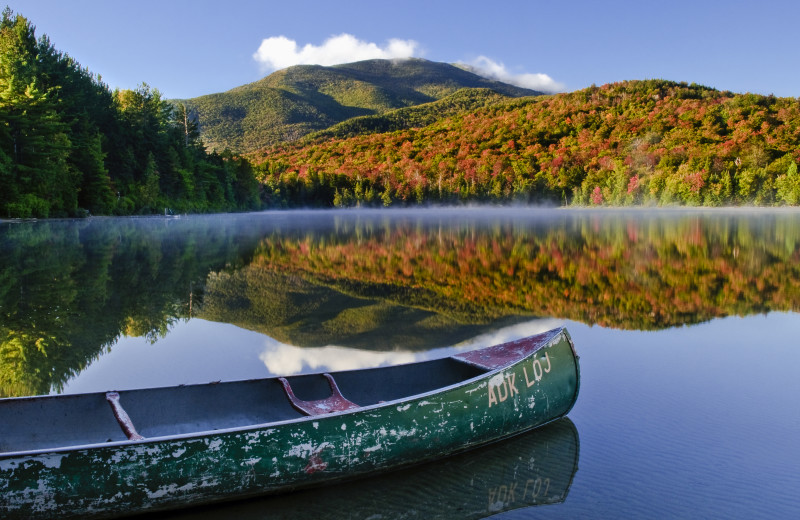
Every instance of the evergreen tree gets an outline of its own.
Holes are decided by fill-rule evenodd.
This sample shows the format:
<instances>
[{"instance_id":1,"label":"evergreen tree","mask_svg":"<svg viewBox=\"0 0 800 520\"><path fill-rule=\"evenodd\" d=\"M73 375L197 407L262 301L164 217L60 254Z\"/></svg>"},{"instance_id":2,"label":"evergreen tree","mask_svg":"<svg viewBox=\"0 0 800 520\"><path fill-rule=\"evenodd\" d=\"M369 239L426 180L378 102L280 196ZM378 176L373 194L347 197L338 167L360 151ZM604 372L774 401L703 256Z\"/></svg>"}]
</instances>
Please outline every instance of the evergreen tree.
<instances>
[{"instance_id":1,"label":"evergreen tree","mask_svg":"<svg viewBox=\"0 0 800 520\"><path fill-rule=\"evenodd\" d=\"M157 89L143 83L136 89L111 91L102 81L67 55L56 50L46 35L36 40L34 26L26 19L6 8L0 22L0 189L0 216L31 217L144 212L160 212L165 205L181 211L217 211L260 208L258 187L251 164L244 159L207 154L201 141L195 115L183 105L174 106L165 100Z\"/></svg>"},{"instance_id":2,"label":"evergreen tree","mask_svg":"<svg viewBox=\"0 0 800 520\"><path fill-rule=\"evenodd\" d=\"M102 149L102 140L99 132L84 138L82 142L75 142L72 159L75 166L82 175L82 180L78 204L92 213L99 214L108 214L113 210L114 198L109 175L104 163L106 155Z\"/></svg>"},{"instance_id":3,"label":"evergreen tree","mask_svg":"<svg viewBox=\"0 0 800 520\"><path fill-rule=\"evenodd\" d=\"M787 170L786 174L779 176L776 180L778 200L787 204L792 205L800 204L800 175L798 172L798 167L796 162L792 161Z\"/></svg>"},{"instance_id":4,"label":"evergreen tree","mask_svg":"<svg viewBox=\"0 0 800 520\"><path fill-rule=\"evenodd\" d=\"M0 136L1 162L5 163L3 175L12 187L4 197L2 211L10 216L28 217L33 216L43 217L71 212L77 208L77 179L66 162L71 146L66 130L56 110L55 89L46 87L40 77L34 28L23 16L15 15L7 7L0 22L0 126L4 127Z\"/></svg>"}]
</instances>

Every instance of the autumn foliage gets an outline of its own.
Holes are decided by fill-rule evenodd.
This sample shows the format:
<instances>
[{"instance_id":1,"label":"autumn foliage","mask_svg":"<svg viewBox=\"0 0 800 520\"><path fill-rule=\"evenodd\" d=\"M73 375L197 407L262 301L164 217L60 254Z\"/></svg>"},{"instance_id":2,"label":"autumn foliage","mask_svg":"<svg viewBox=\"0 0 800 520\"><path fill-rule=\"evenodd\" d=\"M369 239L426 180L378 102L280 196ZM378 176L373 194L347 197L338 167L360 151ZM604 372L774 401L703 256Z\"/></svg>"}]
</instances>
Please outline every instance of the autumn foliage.
<instances>
[{"instance_id":1,"label":"autumn foliage","mask_svg":"<svg viewBox=\"0 0 800 520\"><path fill-rule=\"evenodd\" d=\"M248 268L282 273L350 294L399 302L411 307L431 309L468 323L487 322L507 315L528 315L563 318L615 328L649 330L697 323L719 317L773 311L797 311L800 307L800 238L794 212L749 218L664 215L644 219L641 215L553 215L551 223L507 222L485 227L462 224L423 227L416 223L385 228L368 224L332 234L309 234L295 238L279 236L265 238Z\"/></svg>"},{"instance_id":2,"label":"autumn foliage","mask_svg":"<svg viewBox=\"0 0 800 520\"><path fill-rule=\"evenodd\" d=\"M442 119L428 126L308 143L284 144L263 150L252 156L266 201L273 206L299 205L336 206L466 202L547 202L562 205L794 205L800 203L800 176L796 170L800 155L800 100L720 91L692 84L650 80L611 84L566 94L515 99Z\"/></svg>"}]
</instances>

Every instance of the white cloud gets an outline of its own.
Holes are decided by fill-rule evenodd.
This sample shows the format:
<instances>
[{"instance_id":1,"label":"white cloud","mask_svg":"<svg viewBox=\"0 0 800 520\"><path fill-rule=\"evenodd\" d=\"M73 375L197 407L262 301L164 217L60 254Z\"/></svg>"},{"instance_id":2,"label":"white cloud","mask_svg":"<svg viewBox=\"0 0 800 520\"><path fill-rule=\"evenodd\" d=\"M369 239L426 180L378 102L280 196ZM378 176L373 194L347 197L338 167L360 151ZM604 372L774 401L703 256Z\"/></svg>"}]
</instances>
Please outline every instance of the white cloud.
<instances>
[{"instance_id":1,"label":"white cloud","mask_svg":"<svg viewBox=\"0 0 800 520\"><path fill-rule=\"evenodd\" d=\"M565 90L565 86L557 82L546 74L540 73L530 73L514 74L509 71L503 63L497 62L485 56L480 56L466 66L480 75L522 87L550 93L561 92Z\"/></svg>"},{"instance_id":2,"label":"white cloud","mask_svg":"<svg viewBox=\"0 0 800 520\"><path fill-rule=\"evenodd\" d=\"M296 42L284 36L277 36L264 39L253 57L257 61L267 70L276 70L300 64L334 65L372 59L387 59L410 58L419 52L419 44L412 40L391 39L382 47L374 43L362 41L352 35L344 33L329 38L319 46L307 44L300 48Z\"/></svg>"},{"instance_id":3,"label":"white cloud","mask_svg":"<svg viewBox=\"0 0 800 520\"><path fill-rule=\"evenodd\" d=\"M300 47L296 41L283 36L275 36L264 39L252 57L267 71L277 70L300 64L332 65L372 59L402 59L422 55L419 43L413 40L391 39L383 46L361 40L350 34L343 33L329 38L320 45L306 44ZM480 75L515 85L545 92L564 92L565 86L544 73L529 73L515 74L509 71L504 64L481 55L470 63L462 65Z\"/></svg>"}]
</instances>

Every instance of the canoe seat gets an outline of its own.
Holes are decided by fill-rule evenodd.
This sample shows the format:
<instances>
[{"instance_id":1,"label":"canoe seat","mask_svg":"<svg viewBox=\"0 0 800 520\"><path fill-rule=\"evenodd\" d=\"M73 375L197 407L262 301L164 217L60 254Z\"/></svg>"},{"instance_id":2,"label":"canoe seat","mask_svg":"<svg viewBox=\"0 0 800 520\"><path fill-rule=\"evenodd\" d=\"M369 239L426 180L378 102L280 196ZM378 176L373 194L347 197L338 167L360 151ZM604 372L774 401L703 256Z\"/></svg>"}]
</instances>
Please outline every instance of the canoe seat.
<instances>
[{"instance_id":1,"label":"canoe seat","mask_svg":"<svg viewBox=\"0 0 800 520\"><path fill-rule=\"evenodd\" d=\"M106 392L106 401L109 403L116 419L121 428L129 440L140 440L145 439L136 430L130 418L123 408L120 402L120 395L116 392Z\"/></svg>"},{"instance_id":2,"label":"canoe seat","mask_svg":"<svg viewBox=\"0 0 800 520\"><path fill-rule=\"evenodd\" d=\"M300 412L310 416L318 415L349 410L361 407L360 406L344 398L335 381L331 374L326 373L322 375L328 380L332 395L324 399L312 401L305 401L297 398L294 393L287 379L282 377L278 378L281 383L290 402L293 407Z\"/></svg>"}]
</instances>

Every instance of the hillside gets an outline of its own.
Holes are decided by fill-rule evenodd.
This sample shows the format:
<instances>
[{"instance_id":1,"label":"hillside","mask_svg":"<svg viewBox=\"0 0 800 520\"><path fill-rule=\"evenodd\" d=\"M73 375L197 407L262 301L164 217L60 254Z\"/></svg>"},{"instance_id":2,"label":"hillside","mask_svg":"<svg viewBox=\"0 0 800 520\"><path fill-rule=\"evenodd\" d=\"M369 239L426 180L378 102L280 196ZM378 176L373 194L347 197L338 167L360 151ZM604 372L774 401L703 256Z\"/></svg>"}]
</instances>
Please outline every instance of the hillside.
<instances>
[{"instance_id":1,"label":"hillside","mask_svg":"<svg viewBox=\"0 0 800 520\"><path fill-rule=\"evenodd\" d=\"M500 94L513 97L538 95L538 92L487 79L452 65L419 59L402 60L371 60L328 67L315 65L299 65L278 71L256 82L238 87L229 91L176 102L183 103L197 115L201 135L208 149L220 151L227 148L237 152L247 152L277 143L296 140L312 132L321 130L354 117L382 114L394 109L418 105L441 99L463 88L491 89Z\"/></svg>"},{"instance_id":2,"label":"hillside","mask_svg":"<svg viewBox=\"0 0 800 520\"><path fill-rule=\"evenodd\" d=\"M307 142L314 142L327 139L353 137L359 135L375 133L383 133L412 128L418 128L430 125L442 119L503 102L509 100L508 96L500 94L491 89L485 88L464 88L436 101L390 111L377 115L355 117L336 124L326 129L309 134L303 139Z\"/></svg>"},{"instance_id":3,"label":"hillside","mask_svg":"<svg viewBox=\"0 0 800 520\"><path fill-rule=\"evenodd\" d=\"M425 126L380 133L347 132L323 142L282 144L251 154L264 189L262 194L270 205L384 205L417 203L492 202L541 202L588 205L795 205L800 203L800 103L797 99L734 93L658 79L595 86L572 93L507 100L447 117Z\"/></svg>"}]
</instances>

